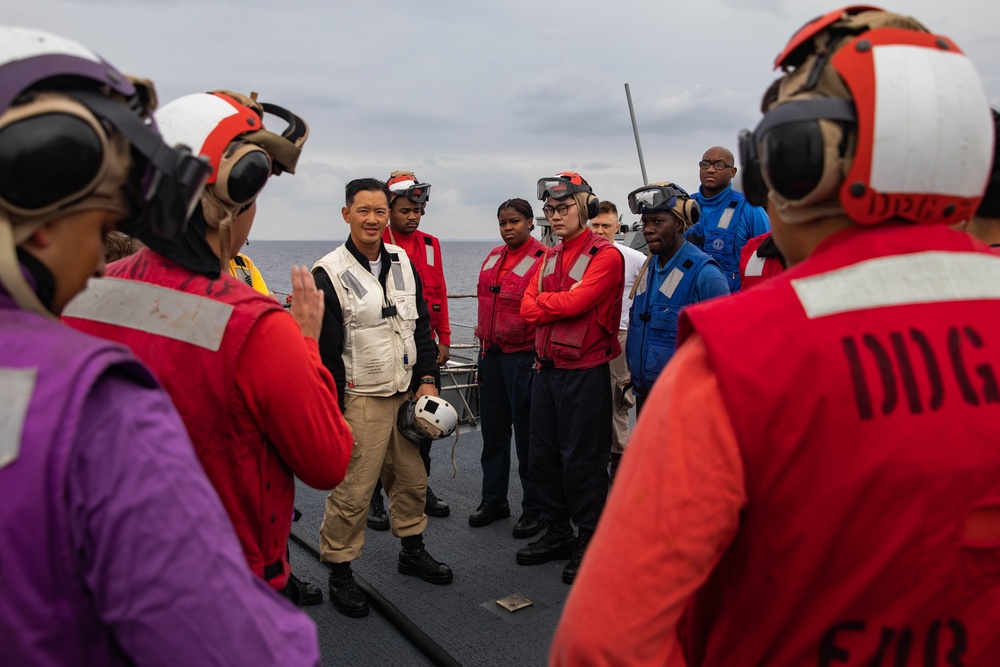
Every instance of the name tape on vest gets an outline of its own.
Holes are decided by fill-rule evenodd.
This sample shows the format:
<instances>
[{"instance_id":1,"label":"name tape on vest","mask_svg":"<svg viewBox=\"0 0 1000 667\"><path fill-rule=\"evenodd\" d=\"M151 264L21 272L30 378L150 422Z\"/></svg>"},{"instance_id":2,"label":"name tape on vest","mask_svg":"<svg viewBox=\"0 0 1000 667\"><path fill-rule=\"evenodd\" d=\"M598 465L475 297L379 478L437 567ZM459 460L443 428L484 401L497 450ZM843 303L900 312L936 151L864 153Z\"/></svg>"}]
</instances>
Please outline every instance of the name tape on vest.
<instances>
[{"instance_id":1,"label":"name tape on vest","mask_svg":"<svg viewBox=\"0 0 1000 667\"><path fill-rule=\"evenodd\" d=\"M21 446L24 423L37 379L37 368L18 369L2 368L0 372L0 468L4 468L18 458Z\"/></svg>"},{"instance_id":2,"label":"name tape on vest","mask_svg":"<svg viewBox=\"0 0 1000 667\"><path fill-rule=\"evenodd\" d=\"M138 281L110 278L90 279L87 289L74 298L64 311L64 315L142 331L187 343L213 351L218 351L233 311L234 306L216 300Z\"/></svg>"},{"instance_id":3,"label":"name tape on vest","mask_svg":"<svg viewBox=\"0 0 1000 667\"><path fill-rule=\"evenodd\" d=\"M828 273L792 280L791 284L810 319L841 313L890 306L967 300L1000 299L1000 257L979 253L958 253L934 251L872 259Z\"/></svg>"}]
</instances>

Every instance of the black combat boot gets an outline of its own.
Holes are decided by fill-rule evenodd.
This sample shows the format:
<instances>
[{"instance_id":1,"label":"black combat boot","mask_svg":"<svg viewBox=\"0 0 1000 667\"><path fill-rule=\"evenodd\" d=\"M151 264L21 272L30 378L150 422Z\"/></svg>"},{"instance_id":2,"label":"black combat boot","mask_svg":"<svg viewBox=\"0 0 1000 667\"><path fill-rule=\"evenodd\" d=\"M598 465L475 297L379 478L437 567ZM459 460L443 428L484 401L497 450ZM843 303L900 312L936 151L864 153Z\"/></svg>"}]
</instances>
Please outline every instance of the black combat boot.
<instances>
[{"instance_id":1,"label":"black combat boot","mask_svg":"<svg viewBox=\"0 0 1000 667\"><path fill-rule=\"evenodd\" d=\"M566 559L572 557L575 538L572 527L568 522L549 522L546 529L541 538L518 550L516 554L516 562L521 565L530 565L541 564L556 559Z\"/></svg>"},{"instance_id":2,"label":"black combat boot","mask_svg":"<svg viewBox=\"0 0 1000 667\"><path fill-rule=\"evenodd\" d=\"M480 504L475 513L469 516L468 522L471 527L482 527L490 524L497 520L510 517L511 513L508 501L493 502L484 500Z\"/></svg>"},{"instance_id":3,"label":"black combat boot","mask_svg":"<svg viewBox=\"0 0 1000 667\"><path fill-rule=\"evenodd\" d=\"M437 561L429 555L423 546L413 547L404 545L399 555L398 562L398 571L404 575L417 576L430 583L442 585L451 583L453 579L452 570L446 565Z\"/></svg>"},{"instance_id":4,"label":"black combat boot","mask_svg":"<svg viewBox=\"0 0 1000 667\"><path fill-rule=\"evenodd\" d=\"M532 537L541 532L545 525L539 514L531 514L525 513L519 519L513 528L512 533L514 538L521 539Z\"/></svg>"},{"instance_id":5,"label":"black combat boot","mask_svg":"<svg viewBox=\"0 0 1000 667\"><path fill-rule=\"evenodd\" d=\"M381 531L389 530L390 526L389 518L386 512L383 500L382 490L377 487L372 497L366 524L368 527L374 530Z\"/></svg>"},{"instance_id":6,"label":"black combat boot","mask_svg":"<svg viewBox=\"0 0 1000 667\"><path fill-rule=\"evenodd\" d=\"M428 485L426 493L425 513L429 516L443 518L450 516L450 508L448 504L437 497Z\"/></svg>"},{"instance_id":7,"label":"black combat boot","mask_svg":"<svg viewBox=\"0 0 1000 667\"><path fill-rule=\"evenodd\" d=\"M578 536L574 545L572 556L570 560L564 568L562 575L562 580L567 584L573 584L586 549L594 532L580 528Z\"/></svg>"},{"instance_id":8,"label":"black combat boot","mask_svg":"<svg viewBox=\"0 0 1000 667\"><path fill-rule=\"evenodd\" d=\"M323 598L321 589L317 586L311 583L300 580L294 574L290 574L286 586L280 593L297 606L308 606L320 604Z\"/></svg>"},{"instance_id":9,"label":"black combat boot","mask_svg":"<svg viewBox=\"0 0 1000 667\"><path fill-rule=\"evenodd\" d=\"M369 607L367 599L364 593L358 585L353 576L349 563L334 564L329 576L329 587L330 599L340 613L350 617L363 617L369 614Z\"/></svg>"}]
</instances>

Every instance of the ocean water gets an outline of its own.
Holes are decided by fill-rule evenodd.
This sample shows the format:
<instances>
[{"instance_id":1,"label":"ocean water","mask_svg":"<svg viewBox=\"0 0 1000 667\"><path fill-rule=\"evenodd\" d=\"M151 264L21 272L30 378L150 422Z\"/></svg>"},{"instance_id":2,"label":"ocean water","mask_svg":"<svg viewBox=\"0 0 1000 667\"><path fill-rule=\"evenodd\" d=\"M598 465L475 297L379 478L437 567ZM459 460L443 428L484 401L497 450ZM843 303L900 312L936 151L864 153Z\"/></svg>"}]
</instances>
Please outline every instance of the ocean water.
<instances>
[{"instance_id":1,"label":"ocean water","mask_svg":"<svg viewBox=\"0 0 1000 667\"><path fill-rule=\"evenodd\" d=\"M482 262L491 249L503 242L499 238L495 241L441 241L445 277L449 295L472 295L464 298L449 298L449 315L452 328L453 343L471 343L477 316L476 287ZM291 267L296 264L309 266L326 254L341 245L343 241L252 241L242 251L253 260L271 291L291 292Z\"/></svg>"}]
</instances>

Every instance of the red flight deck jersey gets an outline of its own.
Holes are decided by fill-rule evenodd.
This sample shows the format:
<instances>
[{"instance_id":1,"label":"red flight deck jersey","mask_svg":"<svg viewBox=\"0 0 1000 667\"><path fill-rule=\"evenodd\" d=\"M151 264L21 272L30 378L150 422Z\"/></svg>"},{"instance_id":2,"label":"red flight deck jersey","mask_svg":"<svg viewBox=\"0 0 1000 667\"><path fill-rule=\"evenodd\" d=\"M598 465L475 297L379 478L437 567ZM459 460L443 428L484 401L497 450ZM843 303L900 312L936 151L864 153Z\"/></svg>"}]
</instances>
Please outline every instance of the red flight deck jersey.
<instances>
[{"instance_id":1,"label":"red flight deck jersey","mask_svg":"<svg viewBox=\"0 0 1000 667\"><path fill-rule=\"evenodd\" d=\"M442 255L439 241L436 237L418 230L409 235L394 232L387 226L383 234L383 241L402 247L416 270L422 284L424 298L428 306L431 328L439 343L449 347L451 333L448 309L447 289L443 269Z\"/></svg>"},{"instance_id":2,"label":"red flight deck jersey","mask_svg":"<svg viewBox=\"0 0 1000 667\"><path fill-rule=\"evenodd\" d=\"M536 275L546 251L546 246L536 238L530 237L521 247L511 251L505 244L493 249L484 260L477 287L478 305L478 319L476 335L481 341L484 351L495 344L505 353L533 350L534 346L535 327L521 318L520 307L525 291Z\"/></svg>"},{"instance_id":3,"label":"red flight deck jersey","mask_svg":"<svg viewBox=\"0 0 1000 667\"><path fill-rule=\"evenodd\" d=\"M621 351L618 335L624 285L624 259L613 245L587 228L571 240L561 242L548 252L541 270L541 290L537 279L530 283L521 306L521 315L526 321L537 325L535 341L536 354L541 360L553 362L555 367L568 369L593 368L616 357Z\"/></svg>"},{"instance_id":4,"label":"red flight deck jersey","mask_svg":"<svg viewBox=\"0 0 1000 667\"><path fill-rule=\"evenodd\" d=\"M109 265L107 278L95 282L84 295L96 288L92 307L85 302L65 322L79 330L127 345L151 369L171 397L188 430L197 456L233 522L251 569L278 591L286 586L289 569L286 553L291 524L295 489L293 475L314 488L329 489L343 481L354 439L338 408L335 382L320 360L317 342L303 335L296 321L273 300L226 273L215 280L193 273L147 248L140 252Z\"/></svg>"}]
</instances>

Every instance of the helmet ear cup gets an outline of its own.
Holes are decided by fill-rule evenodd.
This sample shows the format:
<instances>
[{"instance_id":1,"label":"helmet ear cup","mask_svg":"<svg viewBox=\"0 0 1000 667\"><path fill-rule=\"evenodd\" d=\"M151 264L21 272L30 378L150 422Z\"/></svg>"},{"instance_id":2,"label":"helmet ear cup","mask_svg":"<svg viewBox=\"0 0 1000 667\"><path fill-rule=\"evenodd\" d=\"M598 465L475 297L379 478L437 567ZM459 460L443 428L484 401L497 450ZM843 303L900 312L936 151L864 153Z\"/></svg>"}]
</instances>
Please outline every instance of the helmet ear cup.
<instances>
[{"instance_id":1,"label":"helmet ear cup","mask_svg":"<svg viewBox=\"0 0 1000 667\"><path fill-rule=\"evenodd\" d=\"M685 203L686 214L692 225L697 224L700 219L700 208L697 203L692 199L688 199Z\"/></svg>"},{"instance_id":2,"label":"helmet ear cup","mask_svg":"<svg viewBox=\"0 0 1000 667\"><path fill-rule=\"evenodd\" d=\"M760 159L763 169L763 176L770 188L786 201L800 201L812 194L822 182L826 165L826 147L820 124L817 120L805 120L776 126L762 136L760 142Z\"/></svg>"},{"instance_id":3,"label":"helmet ear cup","mask_svg":"<svg viewBox=\"0 0 1000 667\"><path fill-rule=\"evenodd\" d=\"M588 220L592 220L598 216L600 212L600 201L594 194L588 194L587 209Z\"/></svg>"}]
</instances>

